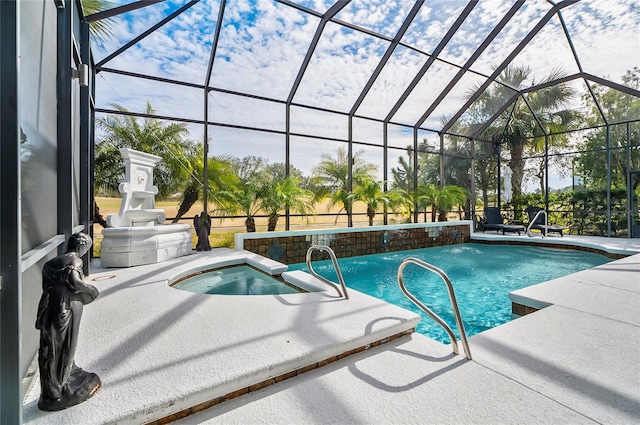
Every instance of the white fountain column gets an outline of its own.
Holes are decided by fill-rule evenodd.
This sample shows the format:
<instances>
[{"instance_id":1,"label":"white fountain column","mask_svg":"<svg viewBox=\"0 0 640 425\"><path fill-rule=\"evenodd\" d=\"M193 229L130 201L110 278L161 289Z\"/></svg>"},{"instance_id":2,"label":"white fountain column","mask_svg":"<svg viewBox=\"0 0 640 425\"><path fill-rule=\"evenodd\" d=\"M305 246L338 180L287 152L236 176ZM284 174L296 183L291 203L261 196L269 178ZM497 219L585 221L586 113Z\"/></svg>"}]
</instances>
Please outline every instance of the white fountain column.
<instances>
[{"instance_id":1,"label":"white fountain column","mask_svg":"<svg viewBox=\"0 0 640 425\"><path fill-rule=\"evenodd\" d=\"M107 217L107 228L103 229L103 240L101 246L101 266L106 267L126 267L156 263L192 253L190 224L164 224L165 214L163 210L155 208L155 196L159 191L153 183L153 169L161 159L160 157L131 149L125 148L120 150L125 162L125 181L119 185L119 190L122 194L122 203L118 214L112 214Z\"/></svg>"},{"instance_id":2,"label":"white fountain column","mask_svg":"<svg viewBox=\"0 0 640 425\"><path fill-rule=\"evenodd\" d=\"M122 195L122 201L119 213L107 216L107 227L127 227L150 226L164 224L165 218L164 210L155 209L155 196L159 191L153 183L153 171L157 163L161 162L161 157L127 148L122 148L120 151L125 163L125 181L119 184L119 190Z\"/></svg>"}]
</instances>

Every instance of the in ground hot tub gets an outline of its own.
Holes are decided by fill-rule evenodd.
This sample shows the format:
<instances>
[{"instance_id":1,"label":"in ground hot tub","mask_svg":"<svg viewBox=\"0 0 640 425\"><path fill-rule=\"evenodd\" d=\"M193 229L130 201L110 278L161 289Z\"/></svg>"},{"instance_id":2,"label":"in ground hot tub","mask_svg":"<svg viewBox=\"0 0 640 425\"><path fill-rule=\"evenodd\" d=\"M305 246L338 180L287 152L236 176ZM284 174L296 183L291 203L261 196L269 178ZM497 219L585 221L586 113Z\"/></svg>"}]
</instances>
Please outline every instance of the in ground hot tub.
<instances>
[{"instance_id":1,"label":"in ground hot tub","mask_svg":"<svg viewBox=\"0 0 640 425\"><path fill-rule=\"evenodd\" d=\"M248 265L244 264L208 270L186 276L172 283L172 288L203 294L236 295L269 295L303 293L316 290L311 288L305 289L262 272Z\"/></svg>"}]
</instances>

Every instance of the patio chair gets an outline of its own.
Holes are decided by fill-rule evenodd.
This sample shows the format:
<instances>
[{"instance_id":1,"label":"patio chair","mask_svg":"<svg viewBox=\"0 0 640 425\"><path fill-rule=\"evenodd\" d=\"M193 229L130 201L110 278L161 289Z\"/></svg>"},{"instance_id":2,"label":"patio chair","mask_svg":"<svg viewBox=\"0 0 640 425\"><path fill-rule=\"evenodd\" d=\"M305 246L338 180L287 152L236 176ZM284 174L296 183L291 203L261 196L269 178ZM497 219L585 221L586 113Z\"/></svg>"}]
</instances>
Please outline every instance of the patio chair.
<instances>
[{"instance_id":1,"label":"patio chair","mask_svg":"<svg viewBox=\"0 0 640 425\"><path fill-rule=\"evenodd\" d=\"M520 236L520 232L524 231L524 227L521 225L505 224L505 219L500 213L499 207L486 207L484 210L484 220L482 224L483 234L485 230L491 230L502 231L503 236L507 232L517 232Z\"/></svg>"},{"instance_id":2,"label":"patio chair","mask_svg":"<svg viewBox=\"0 0 640 425\"><path fill-rule=\"evenodd\" d=\"M530 228L533 229L540 230L546 237L548 233L558 233L563 237L563 231L566 227L554 225L545 225L545 219L543 214L536 217L539 211L544 209L536 206L528 206L525 210L530 224Z\"/></svg>"}]
</instances>

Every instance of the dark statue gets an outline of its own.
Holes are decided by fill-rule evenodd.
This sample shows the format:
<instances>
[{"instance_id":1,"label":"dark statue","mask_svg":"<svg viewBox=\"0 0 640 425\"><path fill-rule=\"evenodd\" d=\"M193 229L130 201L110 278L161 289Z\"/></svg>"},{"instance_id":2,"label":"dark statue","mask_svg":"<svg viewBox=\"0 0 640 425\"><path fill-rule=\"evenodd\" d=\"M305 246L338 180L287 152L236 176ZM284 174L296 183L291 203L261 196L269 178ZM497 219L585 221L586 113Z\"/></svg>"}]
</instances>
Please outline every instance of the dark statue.
<instances>
[{"instance_id":1,"label":"dark statue","mask_svg":"<svg viewBox=\"0 0 640 425\"><path fill-rule=\"evenodd\" d=\"M41 393L38 406L41 410L48 411L61 410L80 403L91 397L101 386L100 378L96 374L84 371L75 364L74 360L83 306L95 300L100 293L94 286L84 283L83 262L81 257L87 253L92 244L90 237L83 233L76 233L69 237L67 252L45 263L42 270L43 292L38 308L36 328L40 330L40 344L38 361L40 373Z\"/></svg>"},{"instance_id":2,"label":"dark statue","mask_svg":"<svg viewBox=\"0 0 640 425\"><path fill-rule=\"evenodd\" d=\"M203 211L198 217L197 214L194 218L194 226L198 239L196 246L196 251L209 251L212 249L210 245L209 238L211 227L211 222L210 217L207 213Z\"/></svg>"}]
</instances>

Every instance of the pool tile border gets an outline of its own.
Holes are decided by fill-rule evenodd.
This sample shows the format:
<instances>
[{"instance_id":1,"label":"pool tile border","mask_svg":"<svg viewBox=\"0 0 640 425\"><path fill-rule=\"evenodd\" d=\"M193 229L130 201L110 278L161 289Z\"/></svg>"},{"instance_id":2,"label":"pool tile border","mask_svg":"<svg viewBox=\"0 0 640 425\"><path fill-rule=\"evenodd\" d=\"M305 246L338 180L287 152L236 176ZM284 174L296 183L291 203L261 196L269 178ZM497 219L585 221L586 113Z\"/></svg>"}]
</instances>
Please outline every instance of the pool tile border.
<instances>
[{"instance_id":1,"label":"pool tile border","mask_svg":"<svg viewBox=\"0 0 640 425\"><path fill-rule=\"evenodd\" d=\"M380 226L357 228L327 229L323 231L310 231L272 232L236 235L236 248L240 248L285 264L305 263L306 259L306 254L311 245L325 245L330 247L334 252L337 258L345 258L349 257L443 246L471 242L471 228L468 221L453 222L417 223L408 225ZM312 259L316 260L329 259L328 255L324 252L314 252Z\"/></svg>"},{"instance_id":2,"label":"pool tile border","mask_svg":"<svg viewBox=\"0 0 640 425\"><path fill-rule=\"evenodd\" d=\"M498 239L494 240L480 239L472 239L471 242L492 245L510 245L533 246L556 249L577 250L602 255L614 260L625 258L633 254L632 253L624 254L610 252L603 248L601 249L592 247L582 246L578 244L566 243L555 243L545 242L541 243L530 239L521 241L509 239Z\"/></svg>"},{"instance_id":3,"label":"pool tile border","mask_svg":"<svg viewBox=\"0 0 640 425\"><path fill-rule=\"evenodd\" d=\"M534 307L514 302L511 303L512 307L512 314L521 317L538 311L541 309Z\"/></svg>"}]
</instances>

